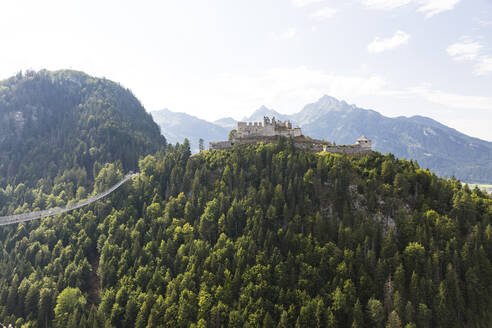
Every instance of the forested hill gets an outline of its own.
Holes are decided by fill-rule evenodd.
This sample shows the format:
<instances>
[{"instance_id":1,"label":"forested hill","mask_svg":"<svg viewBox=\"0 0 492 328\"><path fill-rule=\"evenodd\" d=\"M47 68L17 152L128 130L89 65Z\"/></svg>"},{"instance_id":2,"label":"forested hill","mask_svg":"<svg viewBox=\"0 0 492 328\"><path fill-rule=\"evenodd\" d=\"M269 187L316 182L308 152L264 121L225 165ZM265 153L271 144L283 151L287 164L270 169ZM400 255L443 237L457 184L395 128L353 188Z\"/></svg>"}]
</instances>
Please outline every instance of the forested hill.
<instances>
[{"instance_id":1,"label":"forested hill","mask_svg":"<svg viewBox=\"0 0 492 328\"><path fill-rule=\"evenodd\" d=\"M46 181L52 181L54 177L59 177L70 171L92 182L94 174L94 165L119 161L124 170L136 169L139 157L165 148L165 139L160 134L159 128L132 93L118 84L108 80L91 77L81 72L66 70L52 72L43 70L38 72L29 71L0 82L0 188L10 184L14 186L21 184L34 185L42 178Z\"/></svg>"},{"instance_id":2,"label":"forested hill","mask_svg":"<svg viewBox=\"0 0 492 328\"><path fill-rule=\"evenodd\" d=\"M263 121L264 115L282 120L289 120L296 126L300 126L304 135L314 138L323 139L340 144L353 144L360 136L364 135L371 139L373 149L383 153L391 153L400 158L405 158L409 160L417 160L421 167L428 168L441 177L449 177L453 176L463 181L488 184L492 183L492 142L468 136L456 130L442 124L430 118L419 116L390 118L383 115L374 110L363 109L326 95L315 102L307 105L298 113L287 115L281 114L274 110L263 106L259 108L248 117L243 118L243 121ZM159 121L165 134L177 136L181 143L187 135L199 136L204 139L214 141L225 140L225 131L220 135L215 132L225 128L229 131L237 126L237 122L230 118L220 119L212 123L194 118L193 127L186 124L174 126L172 117L163 116ZM187 115L182 113L174 113L174 115Z\"/></svg>"},{"instance_id":3,"label":"forested hill","mask_svg":"<svg viewBox=\"0 0 492 328\"><path fill-rule=\"evenodd\" d=\"M426 170L419 169L415 163L376 153L359 158L330 154L316 154L297 150L282 138L279 144L236 147L229 151L204 152L192 157L188 146L169 147L165 155L148 156L139 163L141 175L108 198L71 214L0 229L0 322L33 327L407 327L489 327L492 321L492 200L477 189L471 191L456 180L443 180ZM116 165L107 165L97 176L95 185L102 188L123 174Z\"/></svg>"}]
</instances>

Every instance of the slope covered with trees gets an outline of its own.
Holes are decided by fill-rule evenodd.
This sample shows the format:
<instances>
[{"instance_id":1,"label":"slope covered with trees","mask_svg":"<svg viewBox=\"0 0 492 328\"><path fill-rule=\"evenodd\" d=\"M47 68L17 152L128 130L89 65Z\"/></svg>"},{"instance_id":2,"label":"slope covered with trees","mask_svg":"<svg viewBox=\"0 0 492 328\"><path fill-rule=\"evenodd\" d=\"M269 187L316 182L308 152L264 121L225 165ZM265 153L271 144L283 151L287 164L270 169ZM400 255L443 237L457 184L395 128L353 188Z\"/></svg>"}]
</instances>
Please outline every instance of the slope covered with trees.
<instances>
[{"instance_id":1,"label":"slope covered with trees","mask_svg":"<svg viewBox=\"0 0 492 328\"><path fill-rule=\"evenodd\" d=\"M400 158L417 161L424 168L428 168L441 177L455 177L465 182L492 184L492 142L471 137L427 117L419 116L406 117L402 116L393 118L384 116L376 111L360 108L326 95L316 102L306 105L300 112L289 115L281 114L264 106L260 107L250 116L242 119L244 121L263 121L264 115L282 120L289 120L295 125L299 125L302 129L303 134L312 138L323 139L340 144L353 144L360 136L364 135L371 139L373 149L382 153L391 153ZM180 131L183 140L185 135L199 135L203 138L217 141L221 139L213 136L213 132L223 126L229 130L236 128L237 122L230 118L225 118L214 122L213 128L208 126L212 123L202 120L195 119L192 132L185 123Z\"/></svg>"},{"instance_id":2,"label":"slope covered with trees","mask_svg":"<svg viewBox=\"0 0 492 328\"><path fill-rule=\"evenodd\" d=\"M139 102L130 91L109 80L91 77L81 72L66 70L52 72L43 70L38 72L29 71L0 82L0 188L20 185L35 186L42 177L47 184L64 175L76 175L80 183L90 184L94 178L94 171L98 171L103 163L120 161L123 170L136 170L139 157L147 154L154 153L165 148L165 139L161 135L158 127Z\"/></svg>"},{"instance_id":3,"label":"slope covered with trees","mask_svg":"<svg viewBox=\"0 0 492 328\"><path fill-rule=\"evenodd\" d=\"M376 153L359 158L328 154L315 154L297 150L285 139L276 144L239 147L228 151L206 152L190 157L189 145L169 147L167 153L148 156L139 162L141 175L108 198L88 208L66 215L20 225L0 228L0 322L15 322L18 327L230 327L488 327L492 321L492 264L492 200L477 189L472 191L458 181L441 179L411 162ZM121 165L108 164L99 171L95 182L97 188L104 189L123 174ZM22 196L13 191L11 203L23 206Z\"/></svg>"}]
</instances>

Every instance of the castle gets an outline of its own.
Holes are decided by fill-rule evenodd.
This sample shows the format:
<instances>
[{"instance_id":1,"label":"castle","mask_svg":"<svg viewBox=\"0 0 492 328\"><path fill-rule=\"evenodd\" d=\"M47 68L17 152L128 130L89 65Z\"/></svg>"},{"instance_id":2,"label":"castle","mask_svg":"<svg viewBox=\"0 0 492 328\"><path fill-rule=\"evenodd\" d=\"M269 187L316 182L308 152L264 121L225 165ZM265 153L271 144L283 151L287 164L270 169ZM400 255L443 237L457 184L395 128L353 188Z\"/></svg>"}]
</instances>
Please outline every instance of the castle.
<instances>
[{"instance_id":1,"label":"castle","mask_svg":"<svg viewBox=\"0 0 492 328\"><path fill-rule=\"evenodd\" d=\"M270 143L276 141L278 136L293 138L295 146L299 148L317 152L325 151L329 152L349 154L361 154L370 153L372 149L371 141L367 137L363 136L356 140L356 143L352 145L335 145L329 142L322 140L318 140L303 136L301 128L297 127L293 128L292 123L287 120L283 122L274 118L264 117L263 122L237 122L237 130L232 130L230 134L230 139L226 141L210 142L210 150L228 149L235 145L246 144L255 144L259 142Z\"/></svg>"},{"instance_id":2,"label":"castle","mask_svg":"<svg viewBox=\"0 0 492 328\"><path fill-rule=\"evenodd\" d=\"M265 116L263 122L238 122L237 130L233 132L233 138L262 137L280 136L291 137L297 137L302 135L301 129L299 127L293 128L291 122L287 120L285 122L277 121L274 116L270 121L270 118Z\"/></svg>"}]
</instances>

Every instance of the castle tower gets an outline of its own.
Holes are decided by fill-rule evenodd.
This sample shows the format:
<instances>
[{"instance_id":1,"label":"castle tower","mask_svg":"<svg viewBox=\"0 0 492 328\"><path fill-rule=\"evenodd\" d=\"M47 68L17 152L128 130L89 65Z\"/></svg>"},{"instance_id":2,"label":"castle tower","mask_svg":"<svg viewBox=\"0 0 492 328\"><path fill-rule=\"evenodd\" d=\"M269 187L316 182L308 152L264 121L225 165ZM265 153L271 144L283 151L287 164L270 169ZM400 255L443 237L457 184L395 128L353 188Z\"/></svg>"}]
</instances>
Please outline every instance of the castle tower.
<instances>
[{"instance_id":1,"label":"castle tower","mask_svg":"<svg viewBox=\"0 0 492 328\"><path fill-rule=\"evenodd\" d=\"M364 136L361 136L358 140L357 138L356 144L361 146L362 148L371 149L372 145L371 144L371 140Z\"/></svg>"}]
</instances>

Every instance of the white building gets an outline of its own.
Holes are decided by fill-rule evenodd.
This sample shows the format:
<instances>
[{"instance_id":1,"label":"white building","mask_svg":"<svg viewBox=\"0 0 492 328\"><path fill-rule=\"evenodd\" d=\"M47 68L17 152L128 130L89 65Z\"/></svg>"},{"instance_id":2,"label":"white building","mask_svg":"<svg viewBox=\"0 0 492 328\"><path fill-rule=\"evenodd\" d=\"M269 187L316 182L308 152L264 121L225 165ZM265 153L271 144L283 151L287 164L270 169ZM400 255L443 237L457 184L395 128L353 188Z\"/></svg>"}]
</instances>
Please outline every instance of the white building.
<instances>
[{"instance_id":1,"label":"white building","mask_svg":"<svg viewBox=\"0 0 492 328\"><path fill-rule=\"evenodd\" d=\"M372 145L371 144L371 140L370 140L366 137L365 136L361 136L360 138L356 140L356 145L358 145L362 148L367 148L371 149Z\"/></svg>"}]
</instances>

